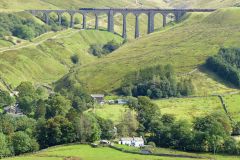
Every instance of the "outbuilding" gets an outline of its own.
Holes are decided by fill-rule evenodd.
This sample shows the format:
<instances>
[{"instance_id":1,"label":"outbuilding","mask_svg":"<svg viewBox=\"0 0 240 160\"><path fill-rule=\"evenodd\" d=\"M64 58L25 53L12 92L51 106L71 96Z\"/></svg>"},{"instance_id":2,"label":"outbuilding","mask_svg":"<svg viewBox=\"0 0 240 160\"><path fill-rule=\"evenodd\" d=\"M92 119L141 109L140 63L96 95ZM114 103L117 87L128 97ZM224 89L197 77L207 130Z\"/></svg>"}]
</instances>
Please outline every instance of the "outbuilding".
<instances>
[{"instance_id":1,"label":"outbuilding","mask_svg":"<svg viewBox=\"0 0 240 160\"><path fill-rule=\"evenodd\" d=\"M104 94L91 94L91 96L96 102L100 104L104 103Z\"/></svg>"}]
</instances>

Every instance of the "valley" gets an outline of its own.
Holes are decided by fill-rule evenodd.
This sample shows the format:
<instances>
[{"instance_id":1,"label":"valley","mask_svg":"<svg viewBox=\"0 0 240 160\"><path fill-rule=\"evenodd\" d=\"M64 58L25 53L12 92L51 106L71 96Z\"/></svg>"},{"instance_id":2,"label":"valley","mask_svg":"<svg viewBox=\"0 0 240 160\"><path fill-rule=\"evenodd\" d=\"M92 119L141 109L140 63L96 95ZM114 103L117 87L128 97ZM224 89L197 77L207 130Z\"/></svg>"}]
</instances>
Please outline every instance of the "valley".
<instances>
[{"instance_id":1,"label":"valley","mask_svg":"<svg viewBox=\"0 0 240 160\"><path fill-rule=\"evenodd\" d=\"M202 0L121 0L117 1L103 0L99 1L79 0L60 1L56 0L10 0L1 0L0 9L2 16L15 17L16 23L0 16L0 72L0 159L13 160L105 160L147 160L198 159L235 160L239 159L240 149L240 89L240 55L239 45L240 39L240 0L214 0L210 1ZM122 38L124 17L121 13L113 14L114 27L109 26L109 14L99 14L99 28L95 30L95 16L92 12L86 15L86 29L84 29L84 20L82 14L76 14L74 18L75 24L71 29L71 14L64 12L61 16L61 26L57 14L52 12L47 16L50 23L46 24L44 14L33 15L25 10L76 10L81 8L129 8L133 10L150 8L159 9L217 9L210 12L189 12L178 17L177 10L165 17L158 13L151 20L149 14L140 14L138 21L140 35L136 38L136 17L139 13L129 13L126 17L126 39ZM134 147L135 143L131 142L131 146L118 144L121 139L130 137L143 139L144 146ZM213 66L220 65L214 70L207 62L211 59L217 58L212 62ZM148 25L154 20L153 27ZM166 26L163 25L166 17ZM227 74L221 74L224 70Z\"/></svg>"}]
</instances>

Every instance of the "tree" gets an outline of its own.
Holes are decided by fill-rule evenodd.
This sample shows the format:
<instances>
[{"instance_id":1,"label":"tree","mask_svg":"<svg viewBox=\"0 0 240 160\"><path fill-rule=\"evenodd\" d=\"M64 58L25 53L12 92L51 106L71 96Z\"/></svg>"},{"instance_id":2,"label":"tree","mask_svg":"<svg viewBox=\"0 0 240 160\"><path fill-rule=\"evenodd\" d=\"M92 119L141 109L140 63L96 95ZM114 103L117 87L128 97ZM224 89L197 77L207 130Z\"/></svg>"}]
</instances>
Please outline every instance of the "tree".
<instances>
[{"instance_id":1,"label":"tree","mask_svg":"<svg viewBox=\"0 0 240 160\"><path fill-rule=\"evenodd\" d=\"M139 124L137 120L135 115L134 114L131 110L128 110L124 112L122 118L121 122L115 127L117 127L117 131L119 136L125 136L123 137L130 136L136 136L136 132L139 126Z\"/></svg>"},{"instance_id":2,"label":"tree","mask_svg":"<svg viewBox=\"0 0 240 160\"><path fill-rule=\"evenodd\" d=\"M174 123L176 118L175 119L174 115L170 114L163 114L161 118L161 121L164 122L162 123L166 125L173 124Z\"/></svg>"},{"instance_id":3,"label":"tree","mask_svg":"<svg viewBox=\"0 0 240 160\"><path fill-rule=\"evenodd\" d=\"M49 118L54 117L59 115L64 116L66 115L71 107L71 103L70 100L69 100L65 97L59 94L55 94L57 95L51 95L47 101L46 118Z\"/></svg>"},{"instance_id":4,"label":"tree","mask_svg":"<svg viewBox=\"0 0 240 160\"><path fill-rule=\"evenodd\" d=\"M36 91L34 87L31 82L22 82L15 90L19 92L17 100L20 108L24 114L29 115L32 113L35 108L37 99L37 96Z\"/></svg>"},{"instance_id":5,"label":"tree","mask_svg":"<svg viewBox=\"0 0 240 160\"><path fill-rule=\"evenodd\" d=\"M15 121L13 117L9 115L0 115L0 132L4 133L6 135L10 135L14 133L15 129Z\"/></svg>"},{"instance_id":6,"label":"tree","mask_svg":"<svg viewBox=\"0 0 240 160\"><path fill-rule=\"evenodd\" d=\"M218 150L220 146L222 146L226 137L229 136L229 132L227 128L223 126L226 124L218 117L217 118L213 115L208 115L210 116L200 117L195 119L194 124L194 128L197 133L204 133L204 138L202 138L203 141L197 143L200 144L205 145L206 151L211 151L215 154Z\"/></svg>"},{"instance_id":7,"label":"tree","mask_svg":"<svg viewBox=\"0 0 240 160\"><path fill-rule=\"evenodd\" d=\"M83 87L83 84L82 84L75 80L70 79L66 79L65 81L64 79L64 84L62 84L56 87L56 91L57 91L66 97L72 102L71 104L74 109L79 113L81 113L88 109L93 107L94 102L92 98L86 91Z\"/></svg>"},{"instance_id":8,"label":"tree","mask_svg":"<svg viewBox=\"0 0 240 160\"><path fill-rule=\"evenodd\" d=\"M23 131L29 135L33 135L34 130L35 132L36 121L34 119L30 118L29 118L26 116L20 116L22 117L17 117L13 120L15 120L15 131Z\"/></svg>"},{"instance_id":9,"label":"tree","mask_svg":"<svg viewBox=\"0 0 240 160\"><path fill-rule=\"evenodd\" d=\"M9 144L8 144L6 136L2 133L0 133L0 158L6 157L11 155L11 152L9 148Z\"/></svg>"},{"instance_id":10,"label":"tree","mask_svg":"<svg viewBox=\"0 0 240 160\"><path fill-rule=\"evenodd\" d=\"M98 123L101 129L101 139L105 139L109 140L115 138L116 132L115 134L114 127L114 123L110 120L106 120L100 117L97 117Z\"/></svg>"},{"instance_id":11,"label":"tree","mask_svg":"<svg viewBox=\"0 0 240 160\"><path fill-rule=\"evenodd\" d=\"M186 121L180 120L182 121L178 121L172 125L171 130L171 144L176 148L183 150L190 150L191 148L192 141L194 136L192 131L191 130L192 128L191 124Z\"/></svg>"},{"instance_id":12,"label":"tree","mask_svg":"<svg viewBox=\"0 0 240 160\"><path fill-rule=\"evenodd\" d=\"M46 102L42 100L39 100L37 103L36 112L35 110L34 117L36 119L45 118L46 112Z\"/></svg>"},{"instance_id":13,"label":"tree","mask_svg":"<svg viewBox=\"0 0 240 160\"><path fill-rule=\"evenodd\" d=\"M153 120L156 121L160 121L161 115L160 111L157 105L151 102L151 100L147 97L138 97L138 103L136 107L135 105L135 110L136 110L138 114L137 113L137 118L139 122L142 126L143 127L142 130L143 131L147 132L152 130L151 123Z\"/></svg>"},{"instance_id":14,"label":"tree","mask_svg":"<svg viewBox=\"0 0 240 160\"><path fill-rule=\"evenodd\" d=\"M17 85L16 91L20 92L19 93L18 96L21 97L28 96L33 97L37 96L36 95L35 89L31 82L21 82L21 83L18 87Z\"/></svg>"},{"instance_id":15,"label":"tree","mask_svg":"<svg viewBox=\"0 0 240 160\"><path fill-rule=\"evenodd\" d=\"M42 148L61 144L70 143L74 142L76 137L75 135L74 128L71 122L70 122L65 118L61 116L56 116L56 117L49 119L46 121L42 119L39 120L38 123L36 131L37 133L37 137L38 141Z\"/></svg>"},{"instance_id":16,"label":"tree","mask_svg":"<svg viewBox=\"0 0 240 160\"><path fill-rule=\"evenodd\" d=\"M101 134L101 130L99 124L98 125L97 120L93 115L89 114L82 114L80 117L75 120L74 125L75 130L77 134L77 138L79 142L93 142L100 139Z\"/></svg>"},{"instance_id":17,"label":"tree","mask_svg":"<svg viewBox=\"0 0 240 160\"><path fill-rule=\"evenodd\" d=\"M13 30L13 35L23 39L31 40L32 39L35 37L35 33L33 29L30 27L25 25L21 25L17 27L16 27L14 31Z\"/></svg>"},{"instance_id":18,"label":"tree","mask_svg":"<svg viewBox=\"0 0 240 160\"><path fill-rule=\"evenodd\" d=\"M0 91L0 108L4 107L5 106L11 105L15 102L15 98L10 96L10 94L6 91Z\"/></svg>"},{"instance_id":19,"label":"tree","mask_svg":"<svg viewBox=\"0 0 240 160\"><path fill-rule=\"evenodd\" d=\"M30 138L27 134L21 131L17 132L15 132L12 138L12 143L14 151L15 154L18 155L24 153L30 152L38 150L38 148L37 144L35 140Z\"/></svg>"},{"instance_id":20,"label":"tree","mask_svg":"<svg viewBox=\"0 0 240 160\"><path fill-rule=\"evenodd\" d=\"M234 138L230 137L229 137L224 140L224 144L223 147L224 145L224 150L222 150L226 153L231 154L240 154L240 151L239 153L240 149L239 152L237 147L238 146L237 142Z\"/></svg>"},{"instance_id":21,"label":"tree","mask_svg":"<svg viewBox=\"0 0 240 160\"><path fill-rule=\"evenodd\" d=\"M35 99L34 101L33 97L27 96L23 96L25 97L18 97L18 103L19 107L24 114L29 115L32 113L35 106Z\"/></svg>"}]
</instances>

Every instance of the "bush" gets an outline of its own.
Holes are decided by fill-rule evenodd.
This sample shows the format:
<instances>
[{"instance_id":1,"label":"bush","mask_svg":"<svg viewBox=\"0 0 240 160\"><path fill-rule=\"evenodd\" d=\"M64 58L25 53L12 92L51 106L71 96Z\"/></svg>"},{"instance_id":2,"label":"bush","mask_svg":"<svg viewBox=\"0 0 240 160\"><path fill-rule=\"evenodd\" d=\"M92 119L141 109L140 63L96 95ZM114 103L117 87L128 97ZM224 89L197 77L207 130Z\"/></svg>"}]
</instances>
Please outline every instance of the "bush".
<instances>
[{"instance_id":1,"label":"bush","mask_svg":"<svg viewBox=\"0 0 240 160\"><path fill-rule=\"evenodd\" d=\"M30 152L38 150L39 147L36 141L32 139L25 133L21 131L18 131L20 132L16 132L13 136L12 139L12 143L15 154L18 155L24 153Z\"/></svg>"},{"instance_id":2,"label":"bush","mask_svg":"<svg viewBox=\"0 0 240 160\"><path fill-rule=\"evenodd\" d=\"M104 45L98 44L94 44L90 45L89 53L90 53L95 56L100 57L103 55L109 54L110 53L114 51L120 47L120 44L118 43L114 40L111 41Z\"/></svg>"},{"instance_id":3,"label":"bush","mask_svg":"<svg viewBox=\"0 0 240 160\"><path fill-rule=\"evenodd\" d=\"M93 44L91 45L90 46L89 53L90 53L95 56L100 57L101 57L101 56L103 52L102 45L97 44Z\"/></svg>"},{"instance_id":4,"label":"bush","mask_svg":"<svg viewBox=\"0 0 240 160\"><path fill-rule=\"evenodd\" d=\"M120 47L120 43L119 45L115 40L113 40L109 42L103 46L103 52L104 50L103 54L107 54L113 52L114 51Z\"/></svg>"},{"instance_id":5,"label":"bush","mask_svg":"<svg viewBox=\"0 0 240 160\"><path fill-rule=\"evenodd\" d=\"M75 64L79 63L79 56L76 54L75 54L71 56L71 60L73 64Z\"/></svg>"},{"instance_id":6,"label":"bush","mask_svg":"<svg viewBox=\"0 0 240 160\"><path fill-rule=\"evenodd\" d=\"M156 145L154 142L150 141L149 143L148 141L148 145L154 147L155 149Z\"/></svg>"}]
</instances>

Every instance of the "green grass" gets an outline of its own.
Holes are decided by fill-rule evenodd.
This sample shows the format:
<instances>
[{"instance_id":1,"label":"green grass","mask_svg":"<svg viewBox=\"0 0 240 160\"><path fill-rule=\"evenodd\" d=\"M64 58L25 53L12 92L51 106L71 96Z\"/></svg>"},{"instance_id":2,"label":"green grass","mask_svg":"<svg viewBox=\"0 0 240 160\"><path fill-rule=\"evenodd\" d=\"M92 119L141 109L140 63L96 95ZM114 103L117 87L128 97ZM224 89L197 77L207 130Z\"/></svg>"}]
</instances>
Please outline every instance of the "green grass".
<instances>
[{"instance_id":1,"label":"green grass","mask_svg":"<svg viewBox=\"0 0 240 160\"><path fill-rule=\"evenodd\" d=\"M74 145L70 146L54 147L49 149L30 156L24 156L17 158L10 158L7 160L26 160L24 159L34 160L40 157L45 157L43 158L47 160L48 156L50 159L48 160L55 160L64 159L64 157L77 157L83 160L134 160L172 160L176 159L176 158L152 156L133 154L124 153L120 151L105 147L101 148L93 148L87 145ZM185 158L178 158L183 160ZM42 158L38 159L41 160ZM58 158L61 157L63 158Z\"/></svg>"},{"instance_id":2,"label":"green grass","mask_svg":"<svg viewBox=\"0 0 240 160\"><path fill-rule=\"evenodd\" d=\"M0 48L7 47L9 47L13 45L11 42L1 39L0 40Z\"/></svg>"},{"instance_id":3,"label":"green grass","mask_svg":"<svg viewBox=\"0 0 240 160\"><path fill-rule=\"evenodd\" d=\"M106 104L102 106L97 106L95 110L95 113L99 116L105 119L109 119L113 121L116 124L120 123L123 118L124 113L130 109L126 106L120 105L110 105ZM88 112L94 112L92 108L91 110L88 110ZM134 111L133 112L132 110L133 114L135 114Z\"/></svg>"},{"instance_id":4,"label":"green grass","mask_svg":"<svg viewBox=\"0 0 240 160\"><path fill-rule=\"evenodd\" d=\"M88 83L88 88L89 88L95 91L111 91L119 87L123 76L132 71L152 65L163 64L172 64L176 69L177 74L181 77L183 75L192 76L192 74L187 74L203 64L208 57L217 53L220 47L238 47L240 38L240 28L239 30L240 20L235 18L231 21L227 18L222 18L222 14L226 17L240 17L240 9L236 8L231 9L221 10L214 13L196 13L189 15L189 18L183 22L177 25L144 37L138 40L131 41L112 54L92 63L89 63L81 66L75 74L69 76L74 76L83 81ZM218 92L229 92L229 87L221 87L225 84L218 81L220 80L210 77L205 77L201 76L202 80L195 75L193 81L199 94L203 95L204 93L211 94ZM207 86L203 88L196 84L207 83L211 81L212 87ZM211 90L218 82L222 84L213 91ZM218 19L222 19L223 20L222 24L219 24ZM207 81L201 81L205 79Z\"/></svg>"},{"instance_id":5,"label":"green grass","mask_svg":"<svg viewBox=\"0 0 240 160\"><path fill-rule=\"evenodd\" d=\"M240 122L240 94L237 94L233 95L228 95L224 96L224 101L227 107L227 109L231 116L234 120Z\"/></svg>"},{"instance_id":6,"label":"green grass","mask_svg":"<svg viewBox=\"0 0 240 160\"><path fill-rule=\"evenodd\" d=\"M166 148L158 148L148 147L147 149L152 151L152 153L159 154L159 153L162 154L162 153L167 154L175 154L180 155L197 156L206 157L206 159L210 159L223 160L236 160L240 159L240 157L236 156L226 155L214 155L210 153L196 153L180 151L172 149ZM141 151L139 150L141 149L133 147L129 146L123 145L116 144L118 145L114 145L117 146L119 148L123 148L125 150L137 152Z\"/></svg>"},{"instance_id":7,"label":"green grass","mask_svg":"<svg viewBox=\"0 0 240 160\"><path fill-rule=\"evenodd\" d=\"M190 121L191 121L196 117L205 116L207 115L215 112L219 112L224 113L224 111L220 101L218 97L203 97L199 98L176 98L153 101L159 106L162 114L172 114L178 119L184 119Z\"/></svg>"},{"instance_id":8,"label":"green grass","mask_svg":"<svg viewBox=\"0 0 240 160\"><path fill-rule=\"evenodd\" d=\"M136 160L172 160L176 159L183 160L191 160L191 158L176 158L157 156L142 155L125 153L106 147L97 148L93 148L87 145L71 145L67 146L63 146L53 147L43 151L41 151L35 154L29 154L18 157L10 158L4 158L7 160L63 160L68 157L73 157L78 158L82 160ZM202 154L198 154L179 151L169 149L161 148L155 148L153 153L166 153L173 154L194 155L198 155L206 157L210 157L215 159L218 160L236 160L240 159L240 157L234 156L222 155ZM124 146L119 146L118 144L118 147L122 147L128 150L132 150L137 151L137 149L135 148Z\"/></svg>"}]
</instances>

